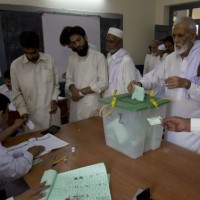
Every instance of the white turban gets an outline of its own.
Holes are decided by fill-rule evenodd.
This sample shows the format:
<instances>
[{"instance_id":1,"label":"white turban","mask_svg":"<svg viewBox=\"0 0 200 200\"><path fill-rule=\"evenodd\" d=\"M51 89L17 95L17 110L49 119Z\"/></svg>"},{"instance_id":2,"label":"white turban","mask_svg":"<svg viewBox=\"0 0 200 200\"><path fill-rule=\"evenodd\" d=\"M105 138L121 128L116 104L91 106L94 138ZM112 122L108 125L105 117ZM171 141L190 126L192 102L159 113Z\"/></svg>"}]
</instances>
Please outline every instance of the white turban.
<instances>
[{"instance_id":1,"label":"white turban","mask_svg":"<svg viewBox=\"0 0 200 200\"><path fill-rule=\"evenodd\" d=\"M109 27L108 34L111 34L121 39L123 39L123 31L117 28L111 27L110 29Z\"/></svg>"},{"instance_id":2,"label":"white turban","mask_svg":"<svg viewBox=\"0 0 200 200\"><path fill-rule=\"evenodd\" d=\"M166 49L164 44L162 44L158 46L158 50L165 51Z\"/></svg>"}]
</instances>

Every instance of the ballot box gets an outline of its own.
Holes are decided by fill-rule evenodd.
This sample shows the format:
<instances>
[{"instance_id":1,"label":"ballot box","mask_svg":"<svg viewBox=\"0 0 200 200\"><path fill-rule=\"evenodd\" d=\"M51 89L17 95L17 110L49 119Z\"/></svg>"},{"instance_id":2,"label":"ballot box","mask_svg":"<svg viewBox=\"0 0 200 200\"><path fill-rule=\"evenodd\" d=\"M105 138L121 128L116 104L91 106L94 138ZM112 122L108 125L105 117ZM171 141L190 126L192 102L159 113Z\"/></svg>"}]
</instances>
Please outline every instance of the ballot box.
<instances>
[{"instance_id":1,"label":"ballot box","mask_svg":"<svg viewBox=\"0 0 200 200\"><path fill-rule=\"evenodd\" d=\"M150 101L150 97L147 95L145 95L144 101L139 101L131 98L131 94L123 94L121 95L117 95L117 99L115 107L112 108L110 105L112 100L112 97L103 98L99 100L101 104L101 107L104 129L106 144L110 147L134 159L135 159L143 155L143 153L150 150L154 150L160 147L162 139L163 131L163 127L160 125L151 126L147 120L147 118L159 116L163 118L166 116L166 112L169 101L165 99L161 99L154 97L153 98L157 103L159 107L155 107Z\"/></svg>"}]
</instances>

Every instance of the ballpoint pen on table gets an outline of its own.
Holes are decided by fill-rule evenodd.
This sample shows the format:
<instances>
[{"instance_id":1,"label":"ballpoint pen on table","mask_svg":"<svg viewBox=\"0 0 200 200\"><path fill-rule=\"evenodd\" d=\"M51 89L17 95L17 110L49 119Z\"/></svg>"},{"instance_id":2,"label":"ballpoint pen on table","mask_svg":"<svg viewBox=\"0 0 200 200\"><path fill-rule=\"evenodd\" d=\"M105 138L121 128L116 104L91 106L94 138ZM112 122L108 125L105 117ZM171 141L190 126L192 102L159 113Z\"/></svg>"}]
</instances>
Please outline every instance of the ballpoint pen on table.
<instances>
[{"instance_id":1,"label":"ballpoint pen on table","mask_svg":"<svg viewBox=\"0 0 200 200\"><path fill-rule=\"evenodd\" d=\"M65 157L63 157L59 159L52 164L52 167L56 166L58 163L68 158L67 157L66 155Z\"/></svg>"},{"instance_id":2,"label":"ballpoint pen on table","mask_svg":"<svg viewBox=\"0 0 200 200\"><path fill-rule=\"evenodd\" d=\"M71 200L78 200L78 198L77 197L73 197L73 199ZM68 198L64 199L66 200L70 200L69 196Z\"/></svg>"}]
</instances>

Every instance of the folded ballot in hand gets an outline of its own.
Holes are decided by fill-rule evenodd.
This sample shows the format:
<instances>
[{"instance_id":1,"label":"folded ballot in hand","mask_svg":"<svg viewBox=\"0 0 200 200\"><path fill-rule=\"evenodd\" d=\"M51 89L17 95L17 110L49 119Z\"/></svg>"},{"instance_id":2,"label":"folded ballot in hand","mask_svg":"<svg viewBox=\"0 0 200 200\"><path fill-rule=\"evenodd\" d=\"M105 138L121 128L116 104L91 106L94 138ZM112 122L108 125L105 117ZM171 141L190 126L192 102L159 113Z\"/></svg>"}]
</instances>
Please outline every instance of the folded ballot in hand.
<instances>
[{"instance_id":1,"label":"folded ballot in hand","mask_svg":"<svg viewBox=\"0 0 200 200\"><path fill-rule=\"evenodd\" d=\"M41 182L47 181L45 182L52 187L45 191L46 196L41 199L44 200L63 200L70 199L68 200L81 199L85 199L89 200L100 199L111 200L111 197L107 172L104 163L95 164L66 172L58 174L56 171L51 169L46 171L43 175Z\"/></svg>"},{"instance_id":2,"label":"folded ballot in hand","mask_svg":"<svg viewBox=\"0 0 200 200\"><path fill-rule=\"evenodd\" d=\"M137 85L134 85L134 91L132 95L132 99L135 99L139 101L144 101L145 92L144 88L141 87Z\"/></svg>"}]
</instances>

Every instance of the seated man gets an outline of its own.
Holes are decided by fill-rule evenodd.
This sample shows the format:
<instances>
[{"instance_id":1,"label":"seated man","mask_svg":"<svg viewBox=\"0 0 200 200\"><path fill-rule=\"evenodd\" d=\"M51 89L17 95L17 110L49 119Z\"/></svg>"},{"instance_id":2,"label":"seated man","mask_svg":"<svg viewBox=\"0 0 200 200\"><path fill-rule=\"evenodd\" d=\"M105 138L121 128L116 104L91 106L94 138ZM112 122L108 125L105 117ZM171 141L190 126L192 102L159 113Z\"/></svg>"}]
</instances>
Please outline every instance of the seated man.
<instances>
[{"instance_id":1,"label":"seated man","mask_svg":"<svg viewBox=\"0 0 200 200\"><path fill-rule=\"evenodd\" d=\"M23 125L24 121L23 119L18 119L14 124L14 125L4 130L4 128L3 128L7 121L8 117L8 105L10 102L8 98L5 95L1 94L0 95L0 144L0 199L4 199L6 198L5 191L3 190L6 183L9 182L13 181L23 176L30 170L32 166L33 158L37 156L42 152L44 151L44 147L42 146L35 146L30 148L26 151L20 152L20 151L12 155L12 154L8 153L8 149L2 146L2 142L21 126Z\"/></svg>"}]
</instances>

